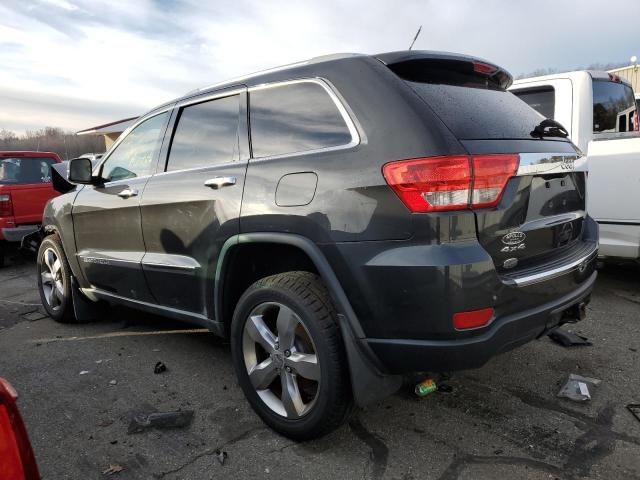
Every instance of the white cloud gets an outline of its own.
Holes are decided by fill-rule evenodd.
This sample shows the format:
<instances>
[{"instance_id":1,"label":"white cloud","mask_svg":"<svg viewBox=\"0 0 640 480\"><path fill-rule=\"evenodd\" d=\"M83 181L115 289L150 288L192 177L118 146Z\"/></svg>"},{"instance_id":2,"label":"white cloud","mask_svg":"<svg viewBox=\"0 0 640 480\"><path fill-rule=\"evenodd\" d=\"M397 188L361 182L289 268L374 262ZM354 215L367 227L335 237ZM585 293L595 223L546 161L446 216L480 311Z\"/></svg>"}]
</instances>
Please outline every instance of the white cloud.
<instances>
[{"instance_id":1,"label":"white cloud","mask_svg":"<svg viewBox=\"0 0 640 480\"><path fill-rule=\"evenodd\" d=\"M112 113L135 114L193 89L253 71L328 53L349 51L371 53L408 48L418 26L424 25L415 49L447 50L480 56L504 66L516 75L542 67L573 68L597 62L623 61L635 53L635 26L640 15L640 2L611 0L605 4L575 0L523 2L499 0L472 1L406 0L402 2L372 1L286 1L252 2L248 0L205 2L197 0L176 1L44 0L27 5L21 0L11 0L0 7L0 96L11 96L14 111L0 114L0 127L21 129L55 125L76 129L113 120ZM69 99L86 109L85 116L70 112L65 103L49 102L37 116L38 100ZM28 115L21 113L20 101L35 111ZM104 110L106 104L117 105L116 110Z\"/></svg>"}]
</instances>

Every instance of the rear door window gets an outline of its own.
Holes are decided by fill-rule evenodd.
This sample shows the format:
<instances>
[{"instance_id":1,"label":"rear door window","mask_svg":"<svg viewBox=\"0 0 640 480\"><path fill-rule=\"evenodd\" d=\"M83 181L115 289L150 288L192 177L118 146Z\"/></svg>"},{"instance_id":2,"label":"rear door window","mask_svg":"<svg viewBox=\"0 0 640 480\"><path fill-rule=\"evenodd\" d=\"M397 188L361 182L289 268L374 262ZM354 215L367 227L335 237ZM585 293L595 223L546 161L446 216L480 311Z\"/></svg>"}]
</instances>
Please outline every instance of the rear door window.
<instances>
[{"instance_id":1,"label":"rear door window","mask_svg":"<svg viewBox=\"0 0 640 480\"><path fill-rule=\"evenodd\" d=\"M633 131L633 118L636 112L636 104L632 88L626 84L612 81L594 79L592 83L593 85L593 129L594 133L608 133Z\"/></svg>"},{"instance_id":2,"label":"rear door window","mask_svg":"<svg viewBox=\"0 0 640 480\"><path fill-rule=\"evenodd\" d=\"M51 165L57 162L53 159L48 157L37 158L33 157L22 157L10 158L5 157L0 159L0 184L7 184L11 185L24 184L34 184L47 183L51 182Z\"/></svg>"},{"instance_id":3,"label":"rear door window","mask_svg":"<svg viewBox=\"0 0 640 480\"><path fill-rule=\"evenodd\" d=\"M253 157L263 157L308 151L345 145L352 141L352 136L345 120L336 104L324 87L314 82L297 82L250 90L250 117Z\"/></svg>"},{"instance_id":4,"label":"rear door window","mask_svg":"<svg viewBox=\"0 0 640 480\"><path fill-rule=\"evenodd\" d=\"M185 107L181 109L178 119L169 155L167 171L196 168L216 165L230 162L234 160L238 151L239 135L238 137L240 98L238 94Z\"/></svg>"},{"instance_id":5,"label":"rear door window","mask_svg":"<svg viewBox=\"0 0 640 480\"><path fill-rule=\"evenodd\" d=\"M555 103L555 89L552 87L542 87L538 88L534 88L512 91L512 93L522 100L539 113L545 117L550 119L554 119Z\"/></svg>"}]
</instances>

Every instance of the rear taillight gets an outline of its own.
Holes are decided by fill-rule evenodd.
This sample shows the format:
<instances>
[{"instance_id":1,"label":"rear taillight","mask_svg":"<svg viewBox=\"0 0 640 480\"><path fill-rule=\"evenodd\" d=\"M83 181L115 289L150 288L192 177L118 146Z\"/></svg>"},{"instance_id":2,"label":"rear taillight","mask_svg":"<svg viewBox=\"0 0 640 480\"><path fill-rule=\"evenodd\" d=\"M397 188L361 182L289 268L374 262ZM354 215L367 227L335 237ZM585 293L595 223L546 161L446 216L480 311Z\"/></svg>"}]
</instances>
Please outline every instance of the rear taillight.
<instances>
[{"instance_id":1,"label":"rear taillight","mask_svg":"<svg viewBox=\"0 0 640 480\"><path fill-rule=\"evenodd\" d=\"M13 209L12 202L10 194L0 194L0 217L8 217L13 216Z\"/></svg>"},{"instance_id":2,"label":"rear taillight","mask_svg":"<svg viewBox=\"0 0 640 480\"><path fill-rule=\"evenodd\" d=\"M0 478L16 480L36 480L40 478L31 446L16 404L17 395L11 386L4 379L0 378Z\"/></svg>"},{"instance_id":3,"label":"rear taillight","mask_svg":"<svg viewBox=\"0 0 640 480\"><path fill-rule=\"evenodd\" d=\"M486 208L495 207L499 202L505 187L510 177L514 176L518 169L519 159L518 154L497 154L491 155L456 156L431 157L396 161L384 165L383 172L385 179L407 207L413 213L458 210L472 208Z\"/></svg>"}]
</instances>

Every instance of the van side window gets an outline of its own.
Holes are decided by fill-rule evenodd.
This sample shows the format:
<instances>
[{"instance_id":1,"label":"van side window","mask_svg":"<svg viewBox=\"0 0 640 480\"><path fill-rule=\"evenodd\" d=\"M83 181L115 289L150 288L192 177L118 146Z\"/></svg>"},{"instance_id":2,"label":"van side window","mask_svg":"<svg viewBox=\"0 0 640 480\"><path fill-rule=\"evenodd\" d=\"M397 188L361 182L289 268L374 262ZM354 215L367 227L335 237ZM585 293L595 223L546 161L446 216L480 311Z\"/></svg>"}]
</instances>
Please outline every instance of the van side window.
<instances>
[{"instance_id":1,"label":"van side window","mask_svg":"<svg viewBox=\"0 0 640 480\"><path fill-rule=\"evenodd\" d=\"M321 85L309 82L300 82L250 90L250 115L252 150L255 158L300 152L349 144L352 139L348 126L333 100Z\"/></svg>"},{"instance_id":2,"label":"van side window","mask_svg":"<svg viewBox=\"0 0 640 480\"><path fill-rule=\"evenodd\" d=\"M547 118L554 119L555 103L555 88L548 86L544 87L532 88L514 91L512 92L536 111Z\"/></svg>"},{"instance_id":3,"label":"van side window","mask_svg":"<svg viewBox=\"0 0 640 480\"><path fill-rule=\"evenodd\" d=\"M636 112L636 106L634 94L632 88L628 85L623 83L605 80L599 80L593 79L593 129L594 133L614 132L625 132L633 130L633 116Z\"/></svg>"},{"instance_id":4,"label":"van side window","mask_svg":"<svg viewBox=\"0 0 640 480\"><path fill-rule=\"evenodd\" d=\"M108 181L114 181L144 176L153 173L155 165L154 163L168 115L165 111L144 121L133 129L115 148L109 156L103 166L102 177Z\"/></svg>"},{"instance_id":5,"label":"van side window","mask_svg":"<svg viewBox=\"0 0 640 480\"><path fill-rule=\"evenodd\" d=\"M203 167L232 162L238 152L238 135L240 100L239 94L184 107L180 111L170 150L167 171L195 168Z\"/></svg>"}]
</instances>

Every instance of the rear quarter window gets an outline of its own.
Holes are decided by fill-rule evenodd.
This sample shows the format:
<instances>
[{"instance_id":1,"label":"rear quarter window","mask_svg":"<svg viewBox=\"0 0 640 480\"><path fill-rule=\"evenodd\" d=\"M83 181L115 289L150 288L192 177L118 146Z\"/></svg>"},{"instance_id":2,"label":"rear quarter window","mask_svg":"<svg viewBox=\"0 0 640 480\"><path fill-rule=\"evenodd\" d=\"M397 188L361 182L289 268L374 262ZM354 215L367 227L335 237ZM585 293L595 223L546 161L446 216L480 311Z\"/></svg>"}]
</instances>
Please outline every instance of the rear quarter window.
<instances>
[{"instance_id":1,"label":"rear quarter window","mask_svg":"<svg viewBox=\"0 0 640 480\"><path fill-rule=\"evenodd\" d=\"M314 82L297 82L252 89L249 95L251 138L253 157L262 157L288 154L346 145L352 141L351 134L346 122L336 104L324 87Z\"/></svg>"},{"instance_id":2,"label":"rear quarter window","mask_svg":"<svg viewBox=\"0 0 640 480\"><path fill-rule=\"evenodd\" d=\"M407 81L408 85L414 90L459 139L532 139L530 132L545 118L511 92L500 89L473 88L465 86L429 83L423 83Z\"/></svg>"}]
</instances>

